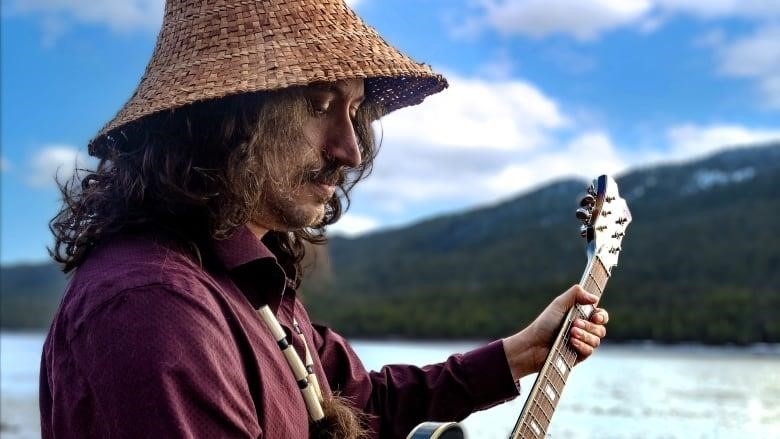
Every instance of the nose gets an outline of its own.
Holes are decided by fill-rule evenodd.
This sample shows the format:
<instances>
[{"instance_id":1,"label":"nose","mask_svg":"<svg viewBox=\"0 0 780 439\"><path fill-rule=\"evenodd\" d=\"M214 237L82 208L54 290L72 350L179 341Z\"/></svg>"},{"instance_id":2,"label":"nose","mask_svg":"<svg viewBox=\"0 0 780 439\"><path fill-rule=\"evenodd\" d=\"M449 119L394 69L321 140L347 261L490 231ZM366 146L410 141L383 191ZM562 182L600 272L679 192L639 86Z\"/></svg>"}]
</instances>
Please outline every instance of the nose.
<instances>
[{"instance_id":1,"label":"nose","mask_svg":"<svg viewBox=\"0 0 780 439\"><path fill-rule=\"evenodd\" d=\"M325 153L331 160L343 166L354 168L361 164L362 159L358 144L357 136L351 119L347 113L346 117L339 117L338 121L334 121L329 134Z\"/></svg>"}]
</instances>

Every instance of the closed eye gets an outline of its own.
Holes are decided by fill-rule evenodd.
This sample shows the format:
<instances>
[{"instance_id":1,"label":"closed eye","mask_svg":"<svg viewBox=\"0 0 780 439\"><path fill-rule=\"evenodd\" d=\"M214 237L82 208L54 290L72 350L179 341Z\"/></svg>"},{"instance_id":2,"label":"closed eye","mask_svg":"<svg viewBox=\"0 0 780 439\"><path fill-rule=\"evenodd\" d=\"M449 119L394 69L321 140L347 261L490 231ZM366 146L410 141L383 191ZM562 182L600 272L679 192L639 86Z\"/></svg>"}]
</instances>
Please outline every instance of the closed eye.
<instances>
[{"instance_id":1,"label":"closed eye","mask_svg":"<svg viewBox=\"0 0 780 439\"><path fill-rule=\"evenodd\" d=\"M330 101L321 99L313 98L309 98L309 107L312 114L316 116L324 116L328 111L330 107Z\"/></svg>"}]
</instances>

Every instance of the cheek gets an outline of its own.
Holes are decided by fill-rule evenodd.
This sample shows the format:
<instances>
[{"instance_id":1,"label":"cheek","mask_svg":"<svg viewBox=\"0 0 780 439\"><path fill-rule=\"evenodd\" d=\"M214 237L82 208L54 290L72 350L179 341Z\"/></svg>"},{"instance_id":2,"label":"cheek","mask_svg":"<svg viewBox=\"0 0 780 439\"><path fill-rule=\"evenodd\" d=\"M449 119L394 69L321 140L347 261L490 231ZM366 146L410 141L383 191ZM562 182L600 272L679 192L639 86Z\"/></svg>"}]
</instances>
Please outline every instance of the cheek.
<instances>
[{"instance_id":1,"label":"cheek","mask_svg":"<svg viewBox=\"0 0 780 439\"><path fill-rule=\"evenodd\" d=\"M326 144L327 126L327 118L323 117L320 118L310 117L303 123L302 136L304 143L311 149L320 149Z\"/></svg>"}]
</instances>

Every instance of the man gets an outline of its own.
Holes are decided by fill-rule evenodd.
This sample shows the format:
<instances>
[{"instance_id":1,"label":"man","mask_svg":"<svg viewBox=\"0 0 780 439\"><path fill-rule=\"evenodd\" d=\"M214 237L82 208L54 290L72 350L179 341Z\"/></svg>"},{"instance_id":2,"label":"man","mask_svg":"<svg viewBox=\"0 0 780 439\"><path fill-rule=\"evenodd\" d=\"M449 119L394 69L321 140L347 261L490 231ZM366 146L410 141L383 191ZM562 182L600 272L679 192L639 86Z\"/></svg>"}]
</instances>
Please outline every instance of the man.
<instances>
[{"instance_id":1,"label":"man","mask_svg":"<svg viewBox=\"0 0 780 439\"><path fill-rule=\"evenodd\" d=\"M276 438L332 437L403 437L421 420L459 420L471 413L517 396L516 380L540 369L564 312L574 303L595 303L596 298L576 286L559 296L530 326L507 338L428 367L395 366L368 373L346 341L331 329L313 324L296 296L306 242L323 243L323 227L339 219L350 190L369 170L377 152L370 122L396 109L415 104L446 87L445 79L390 47L339 0L196 1L167 0L162 30L149 66L132 98L89 144L90 153L101 159L96 170L63 186L63 208L50 224L55 237L54 258L73 274L46 341L41 365L40 402L43 437L253 437ZM570 341L582 359L588 357L604 335L608 314L599 308L590 321L577 321Z\"/></svg>"}]
</instances>

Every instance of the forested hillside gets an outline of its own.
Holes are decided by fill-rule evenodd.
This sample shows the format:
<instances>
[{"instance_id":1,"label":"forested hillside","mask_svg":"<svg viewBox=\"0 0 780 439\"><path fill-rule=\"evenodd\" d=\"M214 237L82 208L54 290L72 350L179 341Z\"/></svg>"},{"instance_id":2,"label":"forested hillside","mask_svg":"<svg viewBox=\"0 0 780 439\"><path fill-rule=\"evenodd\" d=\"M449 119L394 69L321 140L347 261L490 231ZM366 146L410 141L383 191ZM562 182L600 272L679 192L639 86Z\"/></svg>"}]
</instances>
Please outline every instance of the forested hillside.
<instances>
[{"instance_id":1,"label":"forested hillside","mask_svg":"<svg viewBox=\"0 0 780 439\"><path fill-rule=\"evenodd\" d=\"M304 284L304 296L315 319L327 322L346 335L368 337L482 338L503 336L526 324L557 294L579 280L585 265L584 241L579 235L579 222L573 217L577 202L589 182L564 179L496 205L431 219L408 227L348 239L336 237L330 240L327 257L320 254L318 275ZM602 303L611 312L610 340L698 341L708 343L780 342L780 240L776 228L780 204L780 144L729 150L698 161L640 169L618 177L617 182L635 217L623 242L623 251ZM3 268L0 283L2 326L46 326L65 280L52 264Z\"/></svg>"},{"instance_id":2,"label":"forested hillside","mask_svg":"<svg viewBox=\"0 0 780 439\"><path fill-rule=\"evenodd\" d=\"M52 262L43 264L27 264L0 268L0 322L3 328L35 328L48 327L65 285L65 276Z\"/></svg>"},{"instance_id":3,"label":"forested hillside","mask_svg":"<svg viewBox=\"0 0 780 439\"><path fill-rule=\"evenodd\" d=\"M611 311L610 338L669 341L736 342L780 342L780 239L775 229L780 208L780 143L756 148L730 150L699 161L637 170L617 179L623 197L627 199L634 217L624 242L619 265L615 270L602 304ZM553 296L581 278L585 262L584 246L574 214L578 199L588 182L562 181L494 206L431 220L411 227L352 239L338 238L330 241L332 281L325 289L309 284L309 301L314 313L348 334L380 336L388 333L408 337L495 337L504 335L532 319Z\"/></svg>"}]
</instances>

